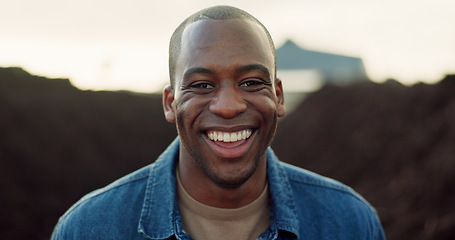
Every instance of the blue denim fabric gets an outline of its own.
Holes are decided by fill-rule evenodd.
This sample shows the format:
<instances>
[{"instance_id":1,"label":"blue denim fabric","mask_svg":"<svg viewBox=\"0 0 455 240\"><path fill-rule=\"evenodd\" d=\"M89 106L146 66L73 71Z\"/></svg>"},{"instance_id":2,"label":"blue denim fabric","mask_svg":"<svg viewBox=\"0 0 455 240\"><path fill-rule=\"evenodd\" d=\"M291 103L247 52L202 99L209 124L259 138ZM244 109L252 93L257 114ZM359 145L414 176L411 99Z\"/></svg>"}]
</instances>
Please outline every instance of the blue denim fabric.
<instances>
[{"instance_id":1,"label":"blue denim fabric","mask_svg":"<svg viewBox=\"0 0 455 240\"><path fill-rule=\"evenodd\" d=\"M103 188L88 194L71 207L60 219L53 232L52 239L184 239L192 239L185 232L182 226L178 208L176 193L175 164L178 160L179 138L177 138L156 161L156 162L122 178ZM384 234L375 210L360 196L347 186L335 181L279 161L271 149L267 150L268 175L271 206L270 227L257 239L385 239Z\"/></svg>"}]
</instances>

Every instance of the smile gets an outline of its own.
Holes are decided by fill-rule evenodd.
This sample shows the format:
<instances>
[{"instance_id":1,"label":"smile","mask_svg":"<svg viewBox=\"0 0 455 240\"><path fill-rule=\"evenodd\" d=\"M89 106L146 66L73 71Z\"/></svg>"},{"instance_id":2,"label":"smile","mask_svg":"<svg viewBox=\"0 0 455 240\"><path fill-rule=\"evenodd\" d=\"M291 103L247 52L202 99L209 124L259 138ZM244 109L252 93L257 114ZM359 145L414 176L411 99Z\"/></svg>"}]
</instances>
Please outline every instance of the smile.
<instances>
[{"instance_id":1,"label":"smile","mask_svg":"<svg viewBox=\"0 0 455 240\"><path fill-rule=\"evenodd\" d=\"M252 130L250 129L245 129L247 130L243 130L235 132L229 132L215 131L213 130L207 131L206 135L207 135L209 139L216 142L216 141L225 142L234 142L248 139L252 134Z\"/></svg>"}]
</instances>

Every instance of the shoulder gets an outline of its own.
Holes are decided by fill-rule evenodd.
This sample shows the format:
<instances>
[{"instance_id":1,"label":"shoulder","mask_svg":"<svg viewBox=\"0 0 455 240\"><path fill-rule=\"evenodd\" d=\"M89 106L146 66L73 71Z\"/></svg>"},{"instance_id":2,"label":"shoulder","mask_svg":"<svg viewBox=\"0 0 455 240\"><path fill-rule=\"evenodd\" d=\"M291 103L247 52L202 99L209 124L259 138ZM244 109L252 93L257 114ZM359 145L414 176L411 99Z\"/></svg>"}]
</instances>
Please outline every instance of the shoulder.
<instances>
[{"instance_id":1,"label":"shoulder","mask_svg":"<svg viewBox=\"0 0 455 240\"><path fill-rule=\"evenodd\" d=\"M361 202L365 204L370 207L369 203L360 195L348 186L338 181L292 165L283 162L279 162L279 163L285 171L287 175L289 182L297 191L301 190L308 194L308 191L313 192L325 194L331 194L339 196L344 196L355 201Z\"/></svg>"},{"instance_id":2,"label":"shoulder","mask_svg":"<svg viewBox=\"0 0 455 240\"><path fill-rule=\"evenodd\" d=\"M78 239L87 238L91 233L96 234L108 231L107 235L122 233L122 235L129 232L133 234L137 233L137 224L142 208L146 185L150 170L153 166L153 164L125 176L110 184L103 188L94 191L84 196L69 209L59 220L53 232L53 239ZM117 226L122 226L123 229L118 229ZM135 224L121 224L120 223L133 223ZM116 226L115 230L112 226Z\"/></svg>"},{"instance_id":3,"label":"shoulder","mask_svg":"<svg viewBox=\"0 0 455 240\"><path fill-rule=\"evenodd\" d=\"M381 239L382 233L382 228L375 209L363 197L348 186L338 181L320 175L307 170L290 165L286 163L281 162L279 163L286 174L294 200L297 216L301 216L300 220L304 226L317 224L323 227L328 227L329 230L337 232L342 239L348 239L351 237L365 236L366 238ZM325 232L324 230L318 229L315 233ZM306 231L307 234L312 231Z\"/></svg>"},{"instance_id":4,"label":"shoulder","mask_svg":"<svg viewBox=\"0 0 455 240\"><path fill-rule=\"evenodd\" d=\"M153 224L157 224L165 216L171 216L175 201L175 196L173 187L175 187L175 163L177 160L179 145L179 138L177 137L159 157L151 164L123 177L103 188L93 191L82 198L69 209L59 220L52 234L52 239L142 239L142 235L137 228L142 227L142 221L151 222L150 219L154 220Z\"/></svg>"},{"instance_id":5,"label":"shoulder","mask_svg":"<svg viewBox=\"0 0 455 240\"><path fill-rule=\"evenodd\" d=\"M153 164L147 166L125 176L121 178L102 188L89 193L83 197L77 202L66 212L64 216L76 210L82 206L89 205L94 203L99 204L103 204L108 202L105 201L109 201L110 203L114 202L125 195L133 191L139 191L145 187L150 171ZM112 199L111 195L115 195L118 196Z\"/></svg>"}]
</instances>

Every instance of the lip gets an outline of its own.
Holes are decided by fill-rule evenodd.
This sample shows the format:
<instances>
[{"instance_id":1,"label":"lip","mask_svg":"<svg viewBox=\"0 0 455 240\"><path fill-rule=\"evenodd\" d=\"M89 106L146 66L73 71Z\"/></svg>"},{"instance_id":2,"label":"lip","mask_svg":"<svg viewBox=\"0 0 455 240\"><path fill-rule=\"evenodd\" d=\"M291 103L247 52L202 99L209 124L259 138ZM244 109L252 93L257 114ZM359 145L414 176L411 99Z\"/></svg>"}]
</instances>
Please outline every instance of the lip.
<instances>
[{"instance_id":1,"label":"lip","mask_svg":"<svg viewBox=\"0 0 455 240\"><path fill-rule=\"evenodd\" d=\"M207 144L212 151L221 158L228 159L232 159L239 158L245 155L249 150L253 142L253 138L257 135L254 133L256 133L255 129L252 129L252 133L251 136L247 139L241 140L234 142L213 141L209 139L205 131L204 134L204 138L207 143Z\"/></svg>"}]
</instances>

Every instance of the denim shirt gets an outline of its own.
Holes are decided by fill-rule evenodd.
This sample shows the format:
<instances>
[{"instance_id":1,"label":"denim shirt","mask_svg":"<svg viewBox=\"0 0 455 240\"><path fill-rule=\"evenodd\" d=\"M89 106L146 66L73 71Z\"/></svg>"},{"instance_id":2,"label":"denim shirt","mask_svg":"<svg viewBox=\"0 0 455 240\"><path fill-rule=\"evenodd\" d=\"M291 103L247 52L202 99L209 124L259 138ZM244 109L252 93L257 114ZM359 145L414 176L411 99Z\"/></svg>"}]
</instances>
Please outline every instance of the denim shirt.
<instances>
[{"instance_id":1,"label":"denim shirt","mask_svg":"<svg viewBox=\"0 0 455 240\"><path fill-rule=\"evenodd\" d=\"M72 206L59 220L52 235L52 239L192 239L183 229L177 203L175 169L179 151L179 137L160 155L157 161L118 180L103 188L88 194ZM267 151L267 174L270 194L270 227L257 239L385 239L384 234L375 210L359 195L343 184L308 171L280 162L270 148Z\"/></svg>"}]
</instances>

